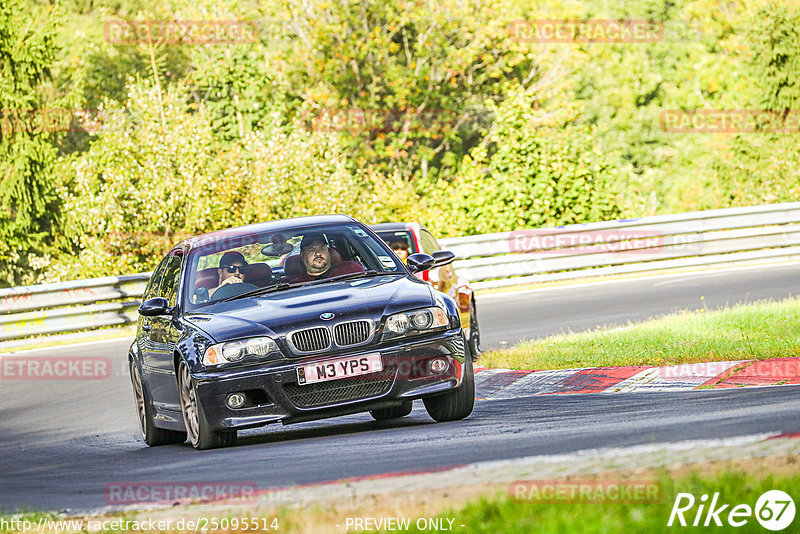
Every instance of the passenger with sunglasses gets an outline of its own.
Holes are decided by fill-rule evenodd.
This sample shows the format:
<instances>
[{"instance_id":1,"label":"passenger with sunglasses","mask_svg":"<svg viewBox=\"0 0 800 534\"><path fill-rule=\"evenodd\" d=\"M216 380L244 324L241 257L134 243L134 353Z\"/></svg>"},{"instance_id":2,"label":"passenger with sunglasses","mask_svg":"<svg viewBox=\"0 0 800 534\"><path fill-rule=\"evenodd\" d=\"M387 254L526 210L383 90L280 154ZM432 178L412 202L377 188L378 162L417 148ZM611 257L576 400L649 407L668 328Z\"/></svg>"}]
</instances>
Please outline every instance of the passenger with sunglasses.
<instances>
[{"instance_id":1,"label":"passenger with sunglasses","mask_svg":"<svg viewBox=\"0 0 800 534\"><path fill-rule=\"evenodd\" d=\"M389 243L390 247L405 264L409 254L408 248L409 249L408 243L404 240L394 240Z\"/></svg>"},{"instance_id":2,"label":"passenger with sunglasses","mask_svg":"<svg viewBox=\"0 0 800 534\"><path fill-rule=\"evenodd\" d=\"M219 285L210 291L210 297L219 289L224 286L233 283L243 283L245 275L244 272L248 266L248 264L244 257L240 252L233 251L229 251L224 254L220 260L218 271L219 279Z\"/></svg>"}]
</instances>

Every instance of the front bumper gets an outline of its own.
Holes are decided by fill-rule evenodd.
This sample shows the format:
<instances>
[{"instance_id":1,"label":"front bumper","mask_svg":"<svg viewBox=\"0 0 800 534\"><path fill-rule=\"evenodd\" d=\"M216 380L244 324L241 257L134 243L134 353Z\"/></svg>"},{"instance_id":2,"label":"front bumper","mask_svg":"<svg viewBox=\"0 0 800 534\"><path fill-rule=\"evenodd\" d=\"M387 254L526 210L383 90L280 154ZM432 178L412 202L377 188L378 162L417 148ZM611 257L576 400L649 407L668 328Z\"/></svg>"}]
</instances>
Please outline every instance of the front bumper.
<instances>
[{"instance_id":1,"label":"front bumper","mask_svg":"<svg viewBox=\"0 0 800 534\"><path fill-rule=\"evenodd\" d=\"M464 377L465 349L461 330L457 329L422 339L399 340L389 347L365 348L359 347L357 351L271 362L258 367L205 371L193 375L196 385L196 393L207 422L213 430L245 429L276 422L291 423L344 415L397 405L404 400L439 394L460 386ZM381 353L384 369L377 373L303 385L298 384L296 370L299 366L346 357L355 357L376 353ZM244 392L249 402L244 407L232 410L226 403L227 395L236 392ZM428 364L432 358L444 358L448 364L442 372L432 373Z\"/></svg>"}]
</instances>

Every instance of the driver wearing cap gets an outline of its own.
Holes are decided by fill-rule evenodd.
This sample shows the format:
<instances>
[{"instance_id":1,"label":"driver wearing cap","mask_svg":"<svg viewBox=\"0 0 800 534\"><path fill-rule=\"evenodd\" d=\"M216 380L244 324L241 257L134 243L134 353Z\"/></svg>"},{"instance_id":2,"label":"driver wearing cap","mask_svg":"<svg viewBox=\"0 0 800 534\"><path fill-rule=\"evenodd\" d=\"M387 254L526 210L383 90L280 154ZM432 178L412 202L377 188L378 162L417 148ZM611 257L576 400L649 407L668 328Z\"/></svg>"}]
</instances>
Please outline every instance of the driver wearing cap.
<instances>
[{"instance_id":1,"label":"driver wearing cap","mask_svg":"<svg viewBox=\"0 0 800 534\"><path fill-rule=\"evenodd\" d=\"M331 269L332 262L326 238L321 234L309 234L304 236L301 242L300 251L301 260L305 267L308 275L312 277L311 280L318 278L325 278Z\"/></svg>"},{"instance_id":2,"label":"driver wearing cap","mask_svg":"<svg viewBox=\"0 0 800 534\"><path fill-rule=\"evenodd\" d=\"M336 252L332 253L328 246L328 242L324 234L314 233L305 235L301 241L300 248L300 260L305 269L305 273L294 276L287 281L291 283L312 281L346 274L364 272L364 268L360 263L353 261L342 261ZM334 253L337 257L335 262L333 258Z\"/></svg>"},{"instance_id":3,"label":"driver wearing cap","mask_svg":"<svg viewBox=\"0 0 800 534\"><path fill-rule=\"evenodd\" d=\"M219 285L209 292L211 297L218 290L224 286L233 283L240 283L244 282L244 270L247 268L248 264L244 257L240 252L233 251L229 251L224 254L220 260L218 271L219 281Z\"/></svg>"}]
</instances>

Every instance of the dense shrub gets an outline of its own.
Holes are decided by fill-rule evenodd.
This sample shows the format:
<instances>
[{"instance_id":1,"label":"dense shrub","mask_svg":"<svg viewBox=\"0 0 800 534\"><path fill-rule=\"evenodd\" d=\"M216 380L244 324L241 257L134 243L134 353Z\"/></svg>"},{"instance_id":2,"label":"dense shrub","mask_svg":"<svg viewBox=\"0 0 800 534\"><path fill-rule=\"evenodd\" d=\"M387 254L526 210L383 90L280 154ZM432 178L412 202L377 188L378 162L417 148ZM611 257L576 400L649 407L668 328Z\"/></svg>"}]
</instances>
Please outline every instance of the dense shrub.
<instances>
[{"instance_id":1,"label":"dense shrub","mask_svg":"<svg viewBox=\"0 0 800 534\"><path fill-rule=\"evenodd\" d=\"M465 162L460 176L455 180L453 193L456 197L453 226L466 234L484 233L612 219L620 215L614 188L616 168L596 142L591 127L574 124L575 115L568 110L534 109L535 97L524 91L518 91L500 104L492 131L485 140L486 144L476 148Z\"/></svg>"},{"instance_id":2,"label":"dense shrub","mask_svg":"<svg viewBox=\"0 0 800 534\"><path fill-rule=\"evenodd\" d=\"M362 202L367 190L360 175L349 172L335 135L307 131L298 125L284 125L276 118L235 143L225 143L213 135L210 119L204 109L187 103L186 95L178 86L159 96L158 88L133 84L125 107L111 103L104 111L104 124L86 153L62 162L61 170L65 203L65 229L77 253L59 257L50 270L52 278L70 278L148 270L169 247L184 237L221 228L267 220L321 213L357 213L369 217L369 203Z\"/></svg>"}]
</instances>

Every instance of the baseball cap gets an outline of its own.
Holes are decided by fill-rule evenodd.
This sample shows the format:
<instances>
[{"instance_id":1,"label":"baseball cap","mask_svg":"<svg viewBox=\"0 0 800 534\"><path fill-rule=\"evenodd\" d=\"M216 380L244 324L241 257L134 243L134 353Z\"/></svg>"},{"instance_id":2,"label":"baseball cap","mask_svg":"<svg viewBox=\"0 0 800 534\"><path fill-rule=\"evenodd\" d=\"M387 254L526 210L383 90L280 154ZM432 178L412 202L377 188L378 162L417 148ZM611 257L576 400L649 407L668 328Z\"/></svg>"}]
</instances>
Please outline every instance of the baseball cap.
<instances>
[{"instance_id":1,"label":"baseball cap","mask_svg":"<svg viewBox=\"0 0 800 534\"><path fill-rule=\"evenodd\" d=\"M219 267L224 268L228 266L233 265L237 262L242 265L248 265L248 264L244 257L240 252L234 251L229 251L223 254L220 260Z\"/></svg>"},{"instance_id":2,"label":"baseball cap","mask_svg":"<svg viewBox=\"0 0 800 534\"><path fill-rule=\"evenodd\" d=\"M328 246L327 240L324 234L318 233L310 233L312 234L307 234L301 239L300 249L303 250L310 245L315 242L320 242L325 245Z\"/></svg>"}]
</instances>

